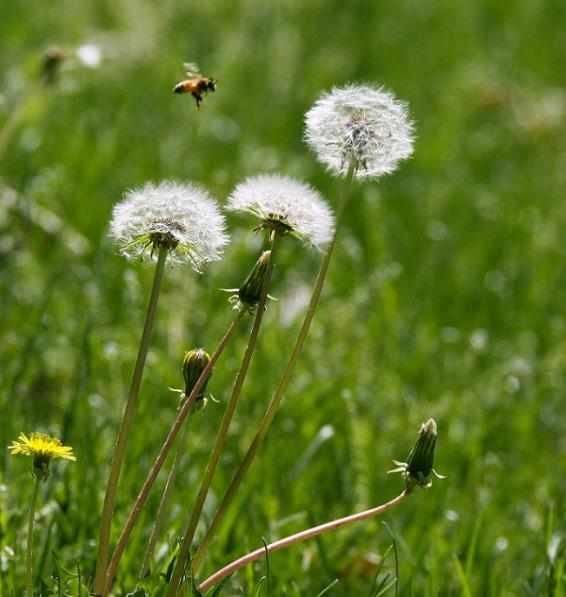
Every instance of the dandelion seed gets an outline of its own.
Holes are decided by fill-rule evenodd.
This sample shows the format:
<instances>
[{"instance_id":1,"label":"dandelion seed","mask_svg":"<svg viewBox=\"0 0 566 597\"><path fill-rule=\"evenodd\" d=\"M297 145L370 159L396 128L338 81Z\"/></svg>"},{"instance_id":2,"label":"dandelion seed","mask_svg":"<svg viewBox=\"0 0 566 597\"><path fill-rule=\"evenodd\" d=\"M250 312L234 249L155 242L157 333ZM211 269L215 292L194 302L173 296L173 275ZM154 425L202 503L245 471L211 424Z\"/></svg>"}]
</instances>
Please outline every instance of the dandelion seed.
<instances>
[{"instance_id":1,"label":"dandelion seed","mask_svg":"<svg viewBox=\"0 0 566 597\"><path fill-rule=\"evenodd\" d=\"M318 191L306 184L292 178L280 175L259 175L247 179L236 187L229 198L227 208L232 211L244 211L252 214L261 220L259 227L276 230L280 233L293 235L319 249L331 240L334 229L334 218L331 210Z\"/></svg>"},{"instance_id":2,"label":"dandelion seed","mask_svg":"<svg viewBox=\"0 0 566 597\"><path fill-rule=\"evenodd\" d=\"M129 258L141 257L149 251L153 259L157 248L167 248L170 262L189 262L197 272L206 264L220 259L228 238L225 232L225 221L215 202L206 190L196 185L166 181L156 185L149 183L140 188L128 191L123 200L114 207L110 230L110 235L119 245L122 254Z\"/></svg>"},{"instance_id":3,"label":"dandelion seed","mask_svg":"<svg viewBox=\"0 0 566 597\"><path fill-rule=\"evenodd\" d=\"M334 174L344 176L352 164L357 178L376 178L394 171L400 161L410 157L413 151L413 125L409 118L406 105L382 88L365 85L351 85L341 88L336 88L322 96L307 113L305 119L306 128L305 140L321 162Z\"/></svg>"},{"instance_id":4,"label":"dandelion seed","mask_svg":"<svg viewBox=\"0 0 566 597\"><path fill-rule=\"evenodd\" d=\"M72 461L76 461L72 448L64 445L57 439L41 433L34 432L28 436L23 433L19 435L18 440L12 442L8 449L12 455L24 455L33 457L33 463L34 473L38 479L44 480L48 477L49 471L49 465L52 459L63 459Z\"/></svg>"}]
</instances>

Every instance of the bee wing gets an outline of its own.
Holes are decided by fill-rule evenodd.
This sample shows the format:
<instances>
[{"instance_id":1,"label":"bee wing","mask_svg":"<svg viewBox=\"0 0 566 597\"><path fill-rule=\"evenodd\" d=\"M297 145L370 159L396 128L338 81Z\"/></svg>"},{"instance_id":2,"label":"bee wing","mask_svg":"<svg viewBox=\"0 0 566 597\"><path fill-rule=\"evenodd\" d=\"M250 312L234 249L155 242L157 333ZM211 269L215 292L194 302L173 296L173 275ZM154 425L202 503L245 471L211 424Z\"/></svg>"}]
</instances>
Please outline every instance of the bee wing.
<instances>
[{"instance_id":1,"label":"bee wing","mask_svg":"<svg viewBox=\"0 0 566 597\"><path fill-rule=\"evenodd\" d=\"M186 62L185 64L184 62L184 68L188 77L191 77L200 74L200 70L199 66L195 63L190 62Z\"/></svg>"}]
</instances>

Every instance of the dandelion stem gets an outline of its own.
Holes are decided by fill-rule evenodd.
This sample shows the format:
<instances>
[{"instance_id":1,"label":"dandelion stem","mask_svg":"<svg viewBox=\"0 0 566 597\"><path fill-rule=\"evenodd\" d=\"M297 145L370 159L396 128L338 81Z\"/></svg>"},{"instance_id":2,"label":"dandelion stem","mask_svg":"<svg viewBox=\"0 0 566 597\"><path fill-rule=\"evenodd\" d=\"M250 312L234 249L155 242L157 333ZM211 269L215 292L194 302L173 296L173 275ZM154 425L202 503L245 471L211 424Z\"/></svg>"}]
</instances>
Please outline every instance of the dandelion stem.
<instances>
[{"instance_id":1,"label":"dandelion stem","mask_svg":"<svg viewBox=\"0 0 566 597\"><path fill-rule=\"evenodd\" d=\"M32 102L39 96L40 91L33 86L26 95L20 99L16 108L11 112L0 131L0 160L3 159L4 153L12 139L12 135L16 132Z\"/></svg>"},{"instance_id":2,"label":"dandelion stem","mask_svg":"<svg viewBox=\"0 0 566 597\"><path fill-rule=\"evenodd\" d=\"M106 578L103 596L108 595L119 563L132 531L146 502L155 481L168 455L185 420L193 406L214 365L226 347L244 313L240 311L232 321L208 363L194 385L189 395L184 401L154 462L130 511L127 519L121 532L106 572Z\"/></svg>"},{"instance_id":3,"label":"dandelion stem","mask_svg":"<svg viewBox=\"0 0 566 597\"><path fill-rule=\"evenodd\" d=\"M168 249L162 245L158 251L158 257L142 335L126 404L114 449L109 478L107 484L100 526L98 551L94 587L94 593L97 595L102 593L104 586L106 569L110 548L111 529L119 478L124 460L129 432L132 425L136 409L145 363L153 328Z\"/></svg>"},{"instance_id":4,"label":"dandelion stem","mask_svg":"<svg viewBox=\"0 0 566 597\"><path fill-rule=\"evenodd\" d=\"M36 506L40 483L40 476L35 476L33 492L30 506L28 522L27 547L26 554L26 572L27 594L28 597L33 597L33 535L35 514Z\"/></svg>"},{"instance_id":5,"label":"dandelion stem","mask_svg":"<svg viewBox=\"0 0 566 597\"><path fill-rule=\"evenodd\" d=\"M216 585L226 577L232 574L241 568L259 559L265 557L266 553L272 553L326 533L334 531L350 524L366 520L381 515L402 502L409 493L404 490L401 494L389 501L379 506L316 526L299 532L257 549L233 561L210 576L198 587L199 591L204 592Z\"/></svg>"},{"instance_id":6,"label":"dandelion stem","mask_svg":"<svg viewBox=\"0 0 566 597\"><path fill-rule=\"evenodd\" d=\"M228 431L239 401L246 376L256 347L263 316L265 312L274 260L275 250L279 234L274 230L271 236L271 255L268 268L262 284L260 300L257 306L254 321L247 345L234 385L231 397L224 413L216 438L215 443L203 476L195 504L192 510L190 520L181 544L177 558L175 568L169 586L167 596L175 596L181 583L189 553L193 542L195 533L210 486L227 439Z\"/></svg>"},{"instance_id":7,"label":"dandelion stem","mask_svg":"<svg viewBox=\"0 0 566 597\"><path fill-rule=\"evenodd\" d=\"M353 163L349 169L345 182L336 215L336 226L334 234L320 267L315 283L308 308L297 338L295 345L278 386L260 422L252 443L239 466L215 514L210 526L193 558L193 571L197 572L202 562L207 548L213 538L237 491L244 477L254 460L276 414L292 376L296 364L309 331L320 297L336 241L338 229L349 194L355 170Z\"/></svg>"},{"instance_id":8,"label":"dandelion stem","mask_svg":"<svg viewBox=\"0 0 566 597\"><path fill-rule=\"evenodd\" d=\"M144 557L140 577L143 581L151 572L151 565L158 538L165 519L167 505L176 479L177 471L185 436L187 431L187 426L185 426L174 456L160 500L151 534L149 538L147 548Z\"/></svg>"}]
</instances>

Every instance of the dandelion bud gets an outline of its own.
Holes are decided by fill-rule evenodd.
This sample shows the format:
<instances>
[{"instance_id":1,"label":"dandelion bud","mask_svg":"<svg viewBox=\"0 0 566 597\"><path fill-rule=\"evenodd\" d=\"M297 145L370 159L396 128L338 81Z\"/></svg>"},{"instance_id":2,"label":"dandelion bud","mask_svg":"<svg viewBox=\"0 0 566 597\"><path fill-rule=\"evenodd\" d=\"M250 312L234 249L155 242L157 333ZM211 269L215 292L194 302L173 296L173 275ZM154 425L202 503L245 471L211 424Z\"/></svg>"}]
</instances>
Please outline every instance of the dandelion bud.
<instances>
[{"instance_id":1,"label":"dandelion bud","mask_svg":"<svg viewBox=\"0 0 566 597\"><path fill-rule=\"evenodd\" d=\"M266 273L268 272L271 260L271 251L268 250L263 252L239 289L237 294L240 302L247 307L252 308L258 304L261 298Z\"/></svg>"},{"instance_id":2,"label":"dandelion bud","mask_svg":"<svg viewBox=\"0 0 566 597\"><path fill-rule=\"evenodd\" d=\"M63 50L57 47L53 47L47 49L44 53L41 60L40 71L42 82L47 86L53 85L56 81L62 64L66 57L66 56Z\"/></svg>"},{"instance_id":3,"label":"dandelion bud","mask_svg":"<svg viewBox=\"0 0 566 597\"><path fill-rule=\"evenodd\" d=\"M203 349L194 349L186 352L183 363L183 375L185 383L185 389L184 393L185 397L189 396L193 388L211 359L210 355ZM208 382L213 371L209 371L208 375L196 397L197 400L201 400L204 396Z\"/></svg>"},{"instance_id":4,"label":"dandelion bud","mask_svg":"<svg viewBox=\"0 0 566 597\"><path fill-rule=\"evenodd\" d=\"M418 438L416 443L409 455L407 465L407 473L409 478L414 480L417 484L427 486L430 482L430 477L433 469L435 448L437 437L437 426L435 420L431 418L421 425Z\"/></svg>"},{"instance_id":5,"label":"dandelion bud","mask_svg":"<svg viewBox=\"0 0 566 597\"><path fill-rule=\"evenodd\" d=\"M432 477L433 475L440 479L446 478L434 471L434 457L437 438L437 427L435 419L431 418L421 425L417 442L410 452L406 463L402 462L394 461L396 468L388 472L401 472L405 478L406 482L407 491L411 491L415 486L428 487L432 484Z\"/></svg>"}]
</instances>

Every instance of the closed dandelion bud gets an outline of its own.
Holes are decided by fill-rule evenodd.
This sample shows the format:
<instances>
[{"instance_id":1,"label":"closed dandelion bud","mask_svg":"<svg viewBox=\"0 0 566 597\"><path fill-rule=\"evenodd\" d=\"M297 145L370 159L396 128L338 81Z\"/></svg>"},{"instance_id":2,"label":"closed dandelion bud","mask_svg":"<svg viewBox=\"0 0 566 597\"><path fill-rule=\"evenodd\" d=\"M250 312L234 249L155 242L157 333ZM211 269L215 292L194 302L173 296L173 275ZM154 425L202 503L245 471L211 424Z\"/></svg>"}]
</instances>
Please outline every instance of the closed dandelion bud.
<instances>
[{"instance_id":1,"label":"closed dandelion bud","mask_svg":"<svg viewBox=\"0 0 566 597\"><path fill-rule=\"evenodd\" d=\"M253 308L258 304L261 298L265 277L270 267L271 255L271 251L264 251L243 283L238 291L238 298L241 303L247 307Z\"/></svg>"},{"instance_id":2,"label":"closed dandelion bud","mask_svg":"<svg viewBox=\"0 0 566 597\"><path fill-rule=\"evenodd\" d=\"M184 393L185 397L189 396L193 388L204 370L210 362L211 358L209 354L203 349L194 349L187 352L184 358L183 365L183 375L185 383L185 389ZM197 400L201 400L205 396L206 388L213 370L211 370L196 397Z\"/></svg>"},{"instance_id":3,"label":"closed dandelion bud","mask_svg":"<svg viewBox=\"0 0 566 597\"><path fill-rule=\"evenodd\" d=\"M437 438L437 426L435 420L431 418L421 425L418 438L416 443L409 455L407 465L407 472L408 478L413 480L416 484L427 486L430 482L430 478L433 470L435 449Z\"/></svg>"},{"instance_id":4,"label":"closed dandelion bud","mask_svg":"<svg viewBox=\"0 0 566 597\"><path fill-rule=\"evenodd\" d=\"M65 53L62 49L55 47L47 49L42 56L40 70L42 82L47 86L53 85L57 80L61 66L66 57Z\"/></svg>"},{"instance_id":5,"label":"closed dandelion bud","mask_svg":"<svg viewBox=\"0 0 566 597\"><path fill-rule=\"evenodd\" d=\"M435 420L431 418L421 425L417 442L410 452L406 463L402 462L394 461L396 468L388 472L401 472L405 478L406 482L407 491L411 491L415 486L428 487L432 486L432 477L433 475L440 479L446 478L434 471L434 459L437 436L437 426Z\"/></svg>"}]
</instances>

